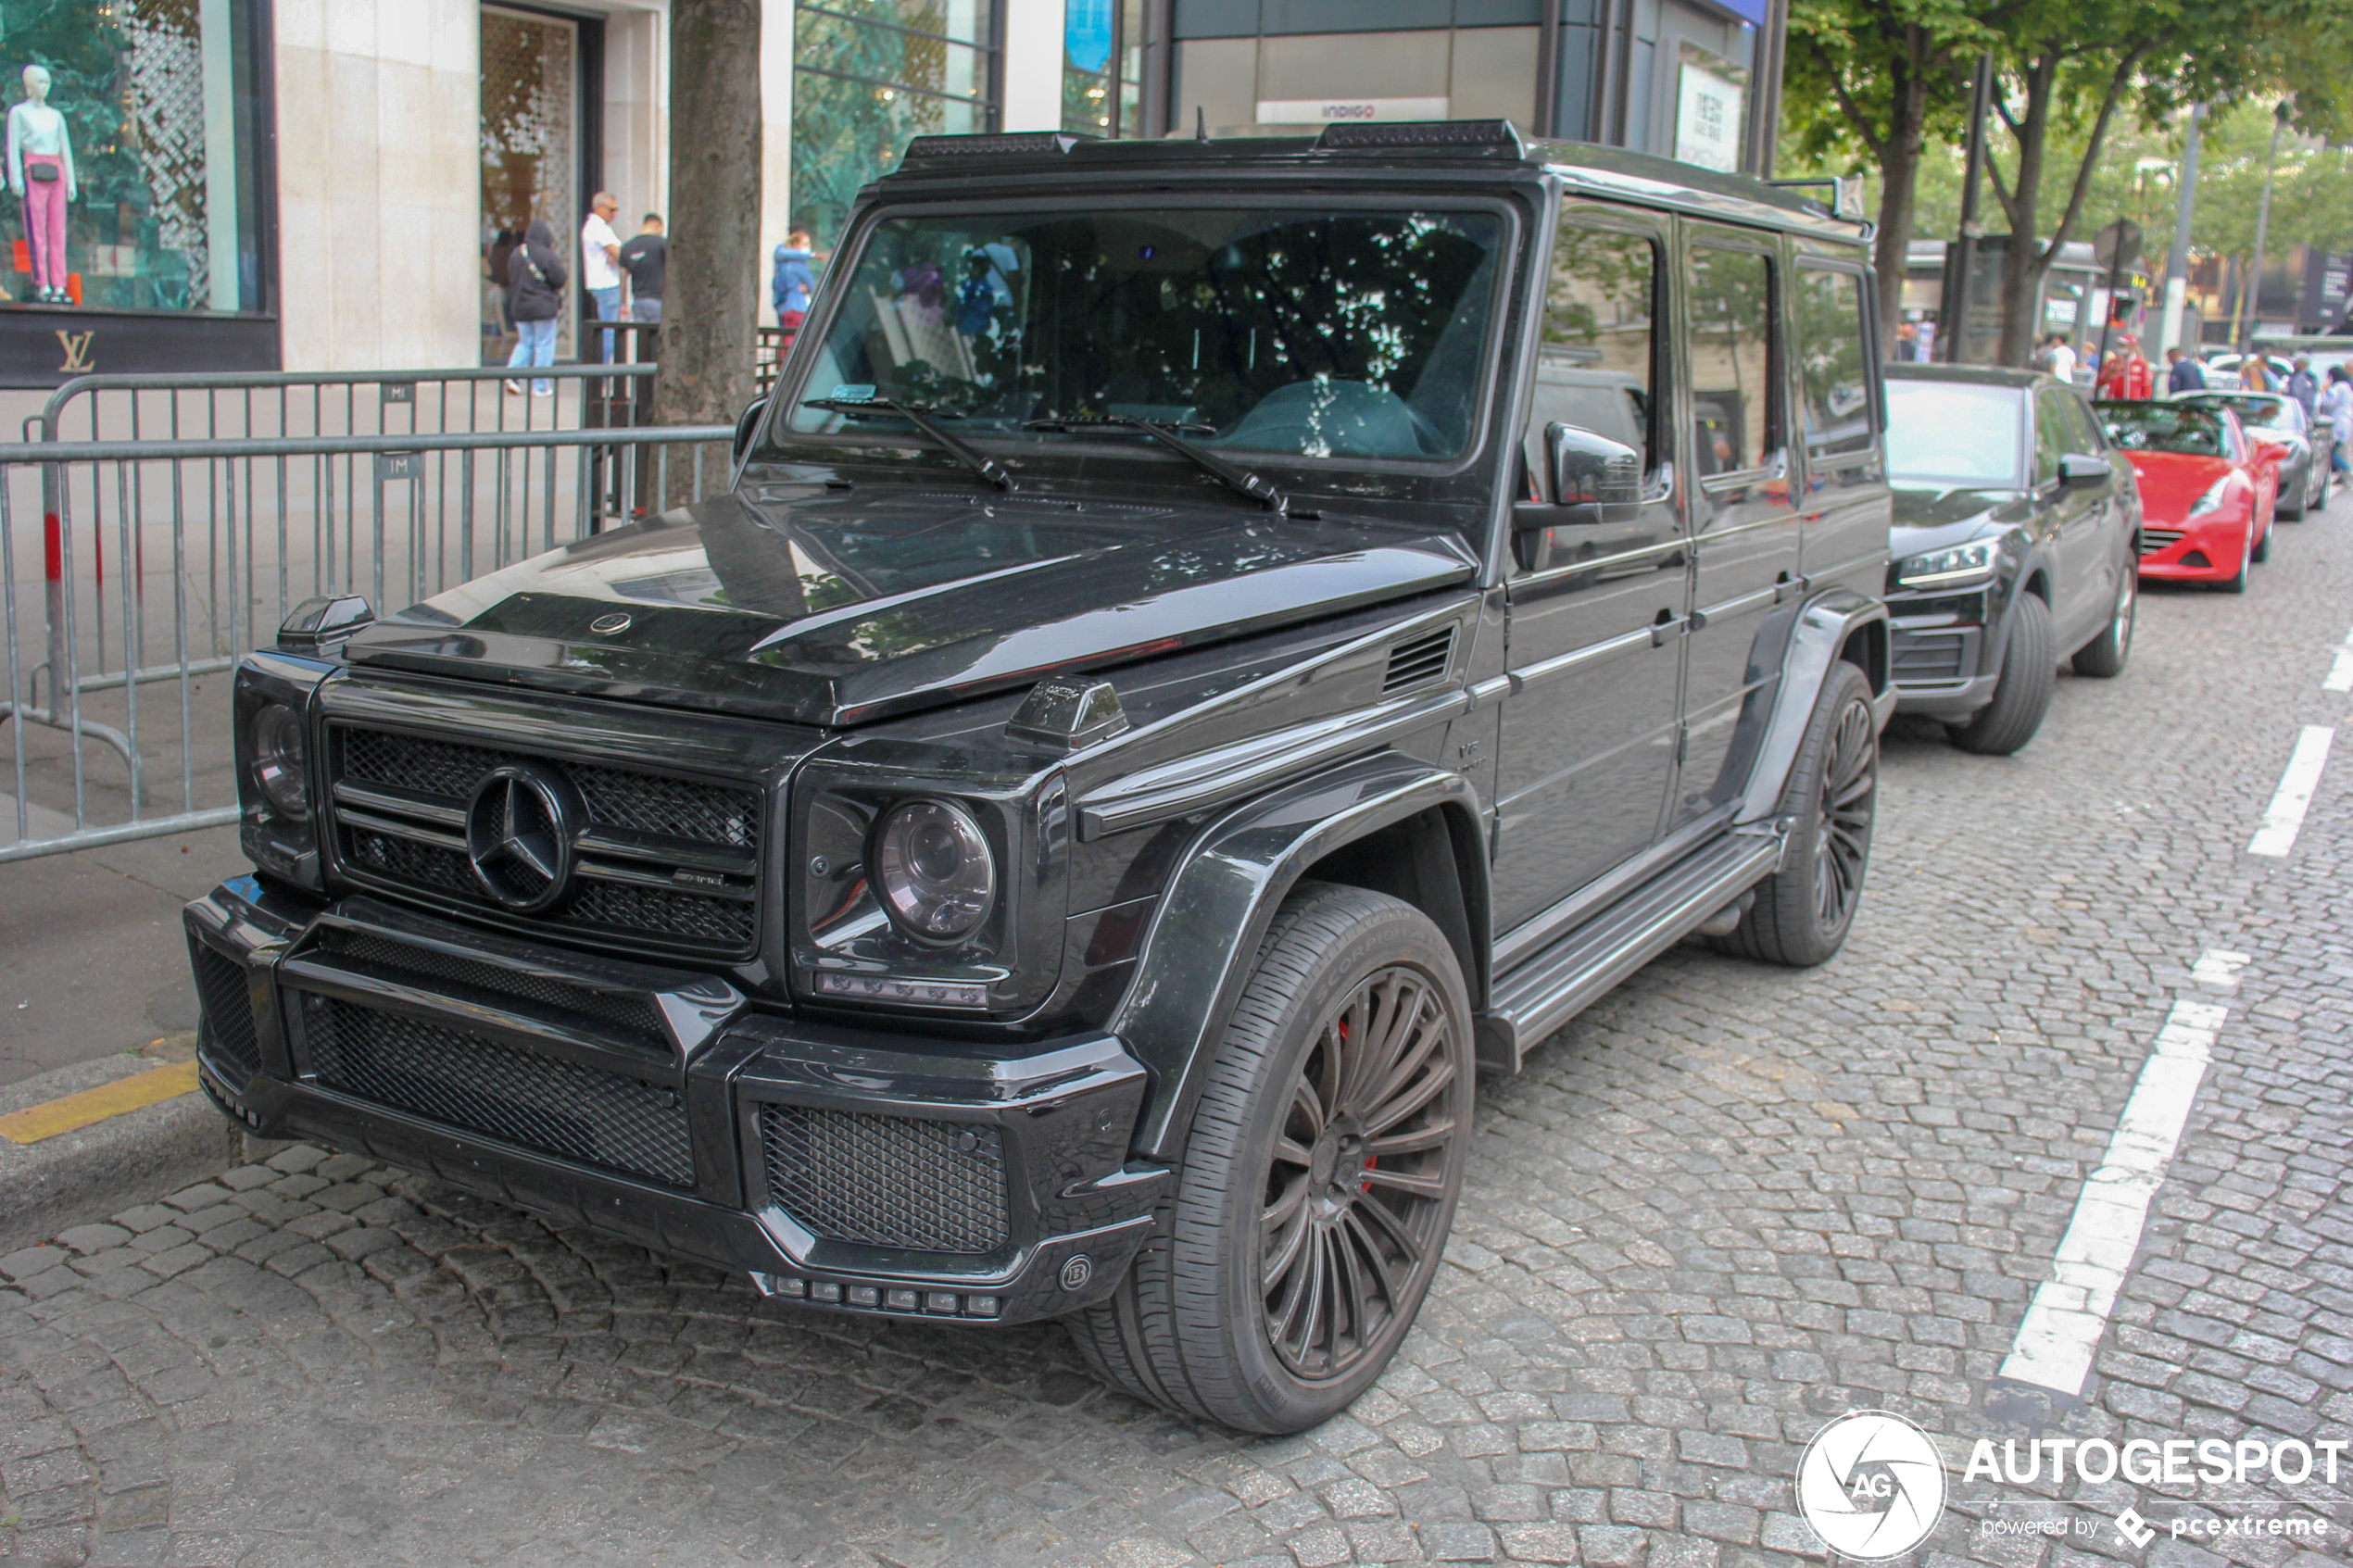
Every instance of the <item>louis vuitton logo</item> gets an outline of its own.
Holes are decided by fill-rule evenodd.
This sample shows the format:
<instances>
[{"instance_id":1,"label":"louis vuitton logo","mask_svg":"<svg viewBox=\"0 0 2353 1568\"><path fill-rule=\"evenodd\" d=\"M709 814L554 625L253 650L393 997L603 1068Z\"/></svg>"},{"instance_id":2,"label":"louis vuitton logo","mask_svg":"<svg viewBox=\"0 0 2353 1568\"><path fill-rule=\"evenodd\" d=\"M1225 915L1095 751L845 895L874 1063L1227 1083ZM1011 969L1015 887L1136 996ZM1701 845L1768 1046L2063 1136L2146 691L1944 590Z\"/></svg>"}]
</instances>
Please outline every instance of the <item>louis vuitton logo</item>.
<instances>
[{"instance_id":1,"label":"louis vuitton logo","mask_svg":"<svg viewBox=\"0 0 2353 1568\"><path fill-rule=\"evenodd\" d=\"M60 328L55 333L65 354L65 361L58 367L59 372L71 373L94 371L94 364L90 353L95 334L94 328L75 334Z\"/></svg>"}]
</instances>

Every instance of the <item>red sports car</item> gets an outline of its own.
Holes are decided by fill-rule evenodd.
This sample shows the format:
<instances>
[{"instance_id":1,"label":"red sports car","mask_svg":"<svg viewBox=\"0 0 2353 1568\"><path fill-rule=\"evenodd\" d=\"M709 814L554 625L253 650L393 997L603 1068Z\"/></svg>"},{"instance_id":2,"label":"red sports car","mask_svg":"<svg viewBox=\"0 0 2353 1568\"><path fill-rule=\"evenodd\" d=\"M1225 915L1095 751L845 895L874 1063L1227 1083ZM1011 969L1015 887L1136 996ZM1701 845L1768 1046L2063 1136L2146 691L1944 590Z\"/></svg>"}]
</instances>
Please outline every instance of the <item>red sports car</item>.
<instances>
[{"instance_id":1,"label":"red sports car","mask_svg":"<svg viewBox=\"0 0 2353 1568\"><path fill-rule=\"evenodd\" d=\"M2143 578L2213 582L2231 593L2245 592L2249 565L2266 558L2274 515L2283 447L2251 438L2230 409L2179 402L2103 401L2095 404L2112 445L2122 452L2136 472L2144 514L2139 571Z\"/></svg>"}]
</instances>

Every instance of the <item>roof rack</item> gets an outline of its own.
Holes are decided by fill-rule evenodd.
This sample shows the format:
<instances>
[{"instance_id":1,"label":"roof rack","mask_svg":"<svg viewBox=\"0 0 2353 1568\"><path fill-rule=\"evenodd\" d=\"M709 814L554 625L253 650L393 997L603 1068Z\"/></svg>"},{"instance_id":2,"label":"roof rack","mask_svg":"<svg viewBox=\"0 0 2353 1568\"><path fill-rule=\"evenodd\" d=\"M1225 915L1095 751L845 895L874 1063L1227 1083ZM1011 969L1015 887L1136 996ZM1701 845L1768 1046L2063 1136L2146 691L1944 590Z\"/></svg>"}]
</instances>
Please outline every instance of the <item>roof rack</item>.
<instances>
[{"instance_id":1,"label":"roof rack","mask_svg":"<svg viewBox=\"0 0 2353 1568\"><path fill-rule=\"evenodd\" d=\"M1525 145L1511 120L1500 119L1338 123L1326 126L1315 142L1315 150L1402 149L1420 148L1447 149L1488 148L1505 151L1515 159L1526 157Z\"/></svg>"}]
</instances>

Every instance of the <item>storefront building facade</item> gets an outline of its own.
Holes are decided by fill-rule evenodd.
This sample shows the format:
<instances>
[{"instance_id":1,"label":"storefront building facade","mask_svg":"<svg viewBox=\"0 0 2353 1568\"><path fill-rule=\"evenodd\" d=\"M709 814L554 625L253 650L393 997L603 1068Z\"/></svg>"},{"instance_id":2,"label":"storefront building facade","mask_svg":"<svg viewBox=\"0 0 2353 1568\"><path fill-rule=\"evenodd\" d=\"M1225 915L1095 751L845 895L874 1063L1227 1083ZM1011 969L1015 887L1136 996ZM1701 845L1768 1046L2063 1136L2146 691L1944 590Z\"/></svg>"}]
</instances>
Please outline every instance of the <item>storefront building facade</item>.
<instances>
[{"instance_id":1,"label":"storefront building facade","mask_svg":"<svg viewBox=\"0 0 2353 1568\"><path fill-rule=\"evenodd\" d=\"M0 96L26 157L11 159L0 223L0 384L35 387L90 371L428 369L502 358L508 328L492 268L531 221L546 221L573 257L591 193L614 192L623 236L667 206L667 137L693 115L667 82L667 0L0 0ZM837 237L854 194L918 133L1053 129L1115 136L1284 132L1344 119L1509 117L1529 132L1610 142L1727 169L1761 169L1768 157L1781 0L765 0L760 54L763 105L761 232L767 247L806 226L821 257ZM560 356L590 340L572 320L560 335ZM63 140L71 164L40 151Z\"/></svg>"}]
</instances>

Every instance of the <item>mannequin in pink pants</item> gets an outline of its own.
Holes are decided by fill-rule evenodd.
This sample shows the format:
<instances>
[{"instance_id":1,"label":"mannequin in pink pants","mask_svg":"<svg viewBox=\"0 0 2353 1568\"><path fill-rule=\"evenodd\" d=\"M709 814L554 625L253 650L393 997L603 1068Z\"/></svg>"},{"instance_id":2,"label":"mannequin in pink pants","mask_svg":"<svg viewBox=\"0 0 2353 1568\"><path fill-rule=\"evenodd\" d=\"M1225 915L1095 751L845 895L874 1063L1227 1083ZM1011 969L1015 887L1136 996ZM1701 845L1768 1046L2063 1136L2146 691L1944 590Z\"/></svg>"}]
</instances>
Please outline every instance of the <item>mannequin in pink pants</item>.
<instances>
[{"instance_id":1,"label":"mannequin in pink pants","mask_svg":"<svg viewBox=\"0 0 2353 1568\"><path fill-rule=\"evenodd\" d=\"M67 210L78 193L69 133L64 115L45 102L51 84L51 74L40 65L27 65L22 75L26 97L8 111L6 146L8 183L21 201L37 303L69 303L66 250Z\"/></svg>"}]
</instances>

